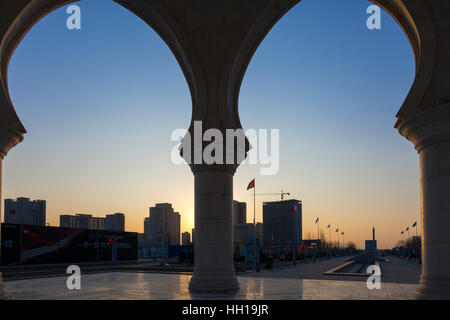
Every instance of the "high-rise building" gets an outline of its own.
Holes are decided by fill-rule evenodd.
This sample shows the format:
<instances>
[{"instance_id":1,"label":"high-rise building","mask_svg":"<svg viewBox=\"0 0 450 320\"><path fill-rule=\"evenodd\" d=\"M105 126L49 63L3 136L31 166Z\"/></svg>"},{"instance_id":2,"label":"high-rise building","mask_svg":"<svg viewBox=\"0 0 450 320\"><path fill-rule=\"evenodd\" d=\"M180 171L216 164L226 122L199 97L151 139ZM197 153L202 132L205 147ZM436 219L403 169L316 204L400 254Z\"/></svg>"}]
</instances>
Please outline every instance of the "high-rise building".
<instances>
[{"instance_id":1,"label":"high-rise building","mask_svg":"<svg viewBox=\"0 0 450 320\"><path fill-rule=\"evenodd\" d=\"M106 219L102 217L91 217L88 221L88 229L91 230L105 230L105 221Z\"/></svg>"},{"instance_id":2,"label":"high-rise building","mask_svg":"<svg viewBox=\"0 0 450 320\"><path fill-rule=\"evenodd\" d=\"M244 202L239 202L235 200L233 200L232 215L232 223L233 225L244 224L247 222L247 218L246 203Z\"/></svg>"},{"instance_id":3,"label":"high-rise building","mask_svg":"<svg viewBox=\"0 0 450 320\"><path fill-rule=\"evenodd\" d=\"M233 200L232 213L232 230L233 242L235 246L239 242L241 242L242 234L239 235L235 232L239 232L242 233L245 228L247 228L243 226L245 225L247 221L246 212L246 203Z\"/></svg>"},{"instance_id":4,"label":"high-rise building","mask_svg":"<svg viewBox=\"0 0 450 320\"><path fill-rule=\"evenodd\" d=\"M283 200L285 201L265 202L263 204L263 236L264 244L272 243L273 244L291 244L300 243L302 239L302 202L298 200Z\"/></svg>"},{"instance_id":5,"label":"high-rise building","mask_svg":"<svg viewBox=\"0 0 450 320\"><path fill-rule=\"evenodd\" d=\"M183 246L187 246L190 245L190 234L189 232L186 232L182 233L182 244Z\"/></svg>"},{"instance_id":6,"label":"high-rise building","mask_svg":"<svg viewBox=\"0 0 450 320\"><path fill-rule=\"evenodd\" d=\"M145 241L148 241L152 245L158 247L165 247L166 245L180 245L180 214L173 209L171 203L160 203L149 209L149 217L145 219L144 223L145 237Z\"/></svg>"},{"instance_id":7,"label":"high-rise building","mask_svg":"<svg viewBox=\"0 0 450 320\"><path fill-rule=\"evenodd\" d=\"M77 221L76 216L72 215L60 215L60 227L67 228L77 228Z\"/></svg>"},{"instance_id":8,"label":"high-rise building","mask_svg":"<svg viewBox=\"0 0 450 320\"><path fill-rule=\"evenodd\" d=\"M92 215L88 214L76 214L75 217L75 223L76 227L74 228L85 229L89 229L90 224L91 226L93 225L89 223L90 219L92 219Z\"/></svg>"},{"instance_id":9,"label":"high-rise building","mask_svg":"<svg viewBox=\"0 0 450 320\"><path fill-rule=\"evenodd\" d=\"M105 218L101 217L94 217L89 214L77 214L75 215L60 215L60 227L69 228L85 229L94 230L105 230Z\"/></svg>"},{"instance_id":10,"label":"high-rise building","mask_svg":"<svg viewBox=\"0 0 450 320\"><path fill-rule=\"evenodd\" d=\"M11 199L5 199L4 203L5 219L5 223L35 225L45 226L46 222L46 200L36 200L32 201L28 198L20 197L15 200Z\"/></svg>"},{"instance_id":11,"label":"high-rise building","mask_svg":"<svg viewBox=\"0 0 450 320\"><path fill-rule=\"evenodd\" d=\"M236 224L233 226L234 236L234 242L235 246L244 243L252 241L255 239L255 225L252 224L254 223L247 223L243 224Z\"/></svg>"},{"instance_id":12,"label":"high-rise building","mask_svg":"<svg viewBox=\"0 0 450 320\"><path fill-rule=\"evenodd\" d=\"M122 213L116 213L114 214L106 215L105 226L105 230L116 231L125 231L125 215Z\"/></svg>"},{"instance_id":13,"label":"high-rise building","mask_svg":"<svg viewBox=\"0 0 450 320\"><path fill-rule=\"evenodd\" d=\"M259 247L262 248L263 246L263 223L259 222L257 222L255 228L255 235L256 241L260 242L259 243Z\"/></svg>"}]
</instances>

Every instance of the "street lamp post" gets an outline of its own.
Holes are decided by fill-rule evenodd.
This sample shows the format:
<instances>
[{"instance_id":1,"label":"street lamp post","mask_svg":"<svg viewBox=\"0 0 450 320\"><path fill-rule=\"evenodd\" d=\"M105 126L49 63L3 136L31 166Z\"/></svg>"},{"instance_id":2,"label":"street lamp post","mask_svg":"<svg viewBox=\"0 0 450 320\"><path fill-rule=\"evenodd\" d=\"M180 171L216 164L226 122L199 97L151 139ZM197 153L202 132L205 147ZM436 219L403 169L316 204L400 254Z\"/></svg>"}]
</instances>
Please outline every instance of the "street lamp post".
<instances>
[{"instance_id":1,"label":"street lamp post","mask_svg":"<svg viewBox=\"0 0 450 320\"><path fill-rule=\"evenodd\" d=\"M296 265L296 256L298 244L298 236L299 230L298 215L296 215L294 220L296 221L296 226L295 245L293 249L293 265ZM297 207L295 206L294 214L297 210Z\"/></svg>"}]
</instances>

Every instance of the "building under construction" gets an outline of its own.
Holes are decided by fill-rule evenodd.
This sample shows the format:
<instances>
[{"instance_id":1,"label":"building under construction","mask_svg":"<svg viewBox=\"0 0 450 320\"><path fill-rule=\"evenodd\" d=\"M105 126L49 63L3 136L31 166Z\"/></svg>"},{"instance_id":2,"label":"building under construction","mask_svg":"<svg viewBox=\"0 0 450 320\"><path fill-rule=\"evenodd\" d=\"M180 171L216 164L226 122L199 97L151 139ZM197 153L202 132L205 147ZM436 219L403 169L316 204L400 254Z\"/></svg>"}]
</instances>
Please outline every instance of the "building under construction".
<instances>
[{"instance_id":1,"label":"building under construction","mask_svg":"<svg viewBox=\"0 0 450 320\"><path fill-rule=\"evenodd\" d=\"M298 200L293 199L288 200L269 202L263 202L263 238L265 246L292 245L299 245L302 240L302 202Z\"/></svg>"}]
</instances>

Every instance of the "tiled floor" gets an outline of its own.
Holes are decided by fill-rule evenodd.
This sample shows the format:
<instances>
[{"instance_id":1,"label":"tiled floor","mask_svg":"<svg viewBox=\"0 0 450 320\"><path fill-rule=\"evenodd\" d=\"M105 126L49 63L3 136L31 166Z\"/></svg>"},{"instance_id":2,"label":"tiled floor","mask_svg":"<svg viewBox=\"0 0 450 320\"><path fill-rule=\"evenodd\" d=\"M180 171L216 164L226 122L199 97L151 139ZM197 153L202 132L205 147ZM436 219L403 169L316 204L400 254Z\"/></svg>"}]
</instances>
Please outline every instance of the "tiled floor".
<instances>
[{"instance_id":1,"label":"tiled floor","mask_svg":"<svg viewBox=\"0 0 450 320\"><path fill-rule=\"evenodd\" d=\"M413 299L417 284L382 283L380 290L369 290L365 282L324 280L256 278L244 277L238 277L240 289L235 295L191 295L188 290L190 275L120 272L93 274L81 276L81 290L68 290L66 285L67 277L53 277L22 280L6 281L5 285L10 299L48 299L52 300L69 299L85 299L89 300L116 299L138 300L149 299L167 300L174 299L273 299L277 300L300 299L308 300L313 299L409 299Z\"/></svg>"}]
</instances>

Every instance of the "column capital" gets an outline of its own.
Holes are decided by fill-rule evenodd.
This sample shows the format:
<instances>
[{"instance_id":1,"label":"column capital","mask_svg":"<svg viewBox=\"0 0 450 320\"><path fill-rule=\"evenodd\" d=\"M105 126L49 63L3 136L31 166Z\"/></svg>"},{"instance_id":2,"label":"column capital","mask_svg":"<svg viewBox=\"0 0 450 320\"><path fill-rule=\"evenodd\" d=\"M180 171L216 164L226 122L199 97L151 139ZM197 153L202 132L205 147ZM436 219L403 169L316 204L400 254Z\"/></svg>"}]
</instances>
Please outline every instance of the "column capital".
<instances>
[{"instance_id":1,"label":"column capital","mask_svg":"<svg viewBox=\"0 0 450 320\"><path fill-rule=\"evenodd\" d=\"M450 102L423 110L417 113L406 120L399 121L396 126L400 134L413 143L418 153L420 153L422 149L426 148L432 145L446 141L450 141Z\"/></svg>"},{"instance_id":2,"label":"column capital","mask_svg":"<svg viewBox=\"0 0 450 320\"><path fill-rule=\"evenodd\" d=\"M234 175L237 169L238 165L238 164L233 165L229 165L223 164L224 165L216 164L211 165L203 164L191 164L190 166L191 170L194 175L200 172L209 171L213 171L226 172L231 174Z\"/></svg>"},{"instance_id":3,"label":"column capital","mask_svg":"<svg viewBox=\"0 0 450 320\"><path fill-rule=\"evenodd\" d=\"M22 133L14 129L9 126L0 124L0 159L4 159L4 158L11 149L23 140L24 137Z\"/></svg>"}]
</instances>

